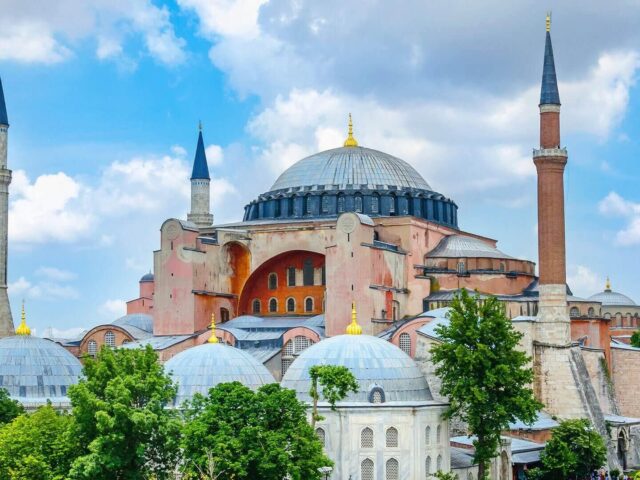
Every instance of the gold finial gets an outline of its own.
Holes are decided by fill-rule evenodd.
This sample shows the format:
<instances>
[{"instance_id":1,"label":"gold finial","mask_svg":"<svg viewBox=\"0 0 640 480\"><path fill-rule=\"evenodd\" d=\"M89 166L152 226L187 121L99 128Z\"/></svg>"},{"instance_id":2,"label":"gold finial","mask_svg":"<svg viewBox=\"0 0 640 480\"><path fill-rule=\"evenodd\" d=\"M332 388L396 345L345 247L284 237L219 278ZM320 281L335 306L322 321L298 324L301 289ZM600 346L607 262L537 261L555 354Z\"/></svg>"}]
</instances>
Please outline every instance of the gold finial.
<instances>
[{"instance_id":1,"label":"gold finial","mask_svg":"<svg viewBox=\"0 0 640 480\"><path fill-rule=\"evenodd\" d=\"M219 342L217 337L216 334L215 313L211 313L211 330L212 332L210 338L208 339L208 343L210 343L215 344Z\"/></svg>"},{"instance_id":2,"label":"gold finial","mask_svg":"<svg viewBox=\"0 0 640 480\"><path fill-rule=\"evenodd\" d=\"M607 276L605 288L605 291L610 291L611 289L611 285L609 277Z\"/></svg>"},{"instance_id":3,"label":"gold finial","mask_svg":"<svg viewBox=\"0 0 640 480\"><path fill-rule=\"evenodd\" d=\"M198 127L198 128L201 133L202 129L202 124L201 120L199 120Z\"/></svg>"},{"instance_id":4,"label":"gold finial","mask_svg":"<svg viewBox=\"0 0 640 480\"><path fill-rule=\"evenodd\" d=\"M348 132L348 136L344 143L344 147L357 147L358 143L356 139L354 138L353 133L353 127L351 113L349 113Z\"/></svg>"},{"instance_id":5,"label":"gold finial","mask_svg":"<svg viewBox=\"0 0 640 480\"><path fill-rule=\"evenodd\" d=\"M16 330L16 334L19 335L30 336L31 332L30 328L27 326L26 321L26 317L24 305L24 299L22 303L21 322L19 326Z\"/></svg>"},{"instance_id":6,"label":"gold finial","mask_svg":"<svg viewBox=\"0 0 640 480\"><path fill-rule=\"evenodd\" d=\"M349 335L358 335L362 334L362 328L357 322L357 314L356 309L355 302L352 302L352 319L345 332Z\"/></svg>"},{"instance_id":7,"label":"gold finial","mask_svg":"<svg viewBox=\"0 0 640 480\"><path fill-rule=\"evenodd\" d=\"M546 16L546 31L549 32L550 32L551 24L551 12L549 11Z\"/></svg>"}]
</instances>

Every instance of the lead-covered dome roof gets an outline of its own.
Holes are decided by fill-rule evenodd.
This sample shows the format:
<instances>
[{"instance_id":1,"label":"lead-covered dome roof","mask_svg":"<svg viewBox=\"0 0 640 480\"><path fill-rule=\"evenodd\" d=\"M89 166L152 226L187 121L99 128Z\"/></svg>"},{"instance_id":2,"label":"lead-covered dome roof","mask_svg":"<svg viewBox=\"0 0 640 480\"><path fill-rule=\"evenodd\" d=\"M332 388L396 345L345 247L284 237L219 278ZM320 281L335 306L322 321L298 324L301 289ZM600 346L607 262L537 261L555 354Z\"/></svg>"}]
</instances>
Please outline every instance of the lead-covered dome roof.
<instances>
[{"instance_id":1,"label":"lead-covered dome roof","mask_svg":"<svg viewBox=\"0 0 640 480\"><path fill-rule=\"evenodd\" d=\"M0 387L8 390L10 396L28 407L35 407L46 404L48 400L55 406L69 407L69 401L67 394L69 387L77 383L81 374L82 367L78 359L60 345L47 339L25 335L19 335L0 339Z\"/></svg>"},{"instance_id":2,"label":"lead-covered dome roof","mask_svg":"<svg viewBox=\"0 0 640 480\"><path fill-rule=\"evenodd\" d=\"M427 381L416 363L400 349L388 341L369 335L339 335L322 341L303 351L287 370L281 382L282 387L295 390L298 398L304 401L311 402L309 394L310 386L309 368L316 365L335 365L347 367L355 377L359 386L358 392L349 394L343 402L362 402L373 403L373 393L377 391L381 393L385 403L392 402L416 402L433 400Z\"/></svg>"},{"instance_id":3,"label":"lead-covered dome roof","mask_svg":"<svg viewBox=\"0 0 640 480\"><path fill-rule=\"evenodd\" d=\"M588 300L602 303L603 306L636 306L636 303L632 299L625 295L621 293L615 292L609 289L605 290L605 291L592 295Z\"/></svg>"},{"instance_id":4,"label":"lead-covered dome roof","mask_svg":"<svg viewBox=\"0 0 640 480\"><path fill-rule=\"evenodd\" d=\"M276 382L274 378L264 365L250 354L240 349L218 343L207 343L183 351L173 357L164 364L165 371L171 375L173 379L178 385L178 391L173 405L179 406L186 400L191 399L195 393L199 393L206 396L210 389L221 383L237 381L250 388L256 389L263 385Z\"/></svg>"},{"instance_id":5,"label":"lead-covered dome roof","mask_svg":"<svg viewBox=\"0 0 640 480\"><path fill-rule=\"evenodd\" d=\"M300 160L283 172L272 186L270 191L285 190L298 187L319 187L326 189L363 188L380 190L408 188L426 190L431 190L430 186L412 166L403 160L383 152L368 148L359 147L342 147L320 152Z\"/></svg>"}]
</instances>

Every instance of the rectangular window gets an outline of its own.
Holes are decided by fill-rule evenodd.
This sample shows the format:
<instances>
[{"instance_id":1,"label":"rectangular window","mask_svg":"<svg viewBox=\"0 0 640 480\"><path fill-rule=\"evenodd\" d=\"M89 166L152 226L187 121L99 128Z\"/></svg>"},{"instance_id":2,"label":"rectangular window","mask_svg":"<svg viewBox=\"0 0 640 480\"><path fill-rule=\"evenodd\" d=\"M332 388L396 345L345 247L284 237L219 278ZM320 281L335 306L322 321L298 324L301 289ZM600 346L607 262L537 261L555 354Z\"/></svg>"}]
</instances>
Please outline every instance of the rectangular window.
<instances>
[{"instance_id":1,"label":"rectangular window","mask_svg":"<svg viewBox=\"0 0 640 480\"><path fill-rule=\"evenodd\" d=\"M314 285L314 269L313 264L311 259L305 259L303 263L303 286L310 286Z\"/></svg>"},{"instance_id":2,"label":"rectangular window","mask_svg":"<svg viewBox=\"0 0 640 480\"><path fill-rule=\"evenodd\" d=\"M295 267L289 267L287 270L288 286L295 286L296 284L296 271Z\"/></svg>"}]
</instances>

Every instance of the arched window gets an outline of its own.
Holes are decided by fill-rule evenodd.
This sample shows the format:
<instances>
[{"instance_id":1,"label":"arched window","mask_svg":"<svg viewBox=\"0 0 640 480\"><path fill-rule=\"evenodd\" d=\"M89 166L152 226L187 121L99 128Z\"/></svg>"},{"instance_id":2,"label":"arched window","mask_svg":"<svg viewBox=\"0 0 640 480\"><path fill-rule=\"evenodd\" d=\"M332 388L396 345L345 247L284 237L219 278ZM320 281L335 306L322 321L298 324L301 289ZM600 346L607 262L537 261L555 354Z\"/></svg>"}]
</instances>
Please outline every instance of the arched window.
<instances>
[{"instance_id":1,"label":"arched window","mask_svg":"<svg viewBox=\"0 0 640 480\"><path fill-rule=\"evenodd\" d=\"M115 347L116 343L115 334L111 331L107 331L105 334L105 344L110 347Z\"/></svg>"},{"instance_id":2,"label":"arched window","mask_svg":"<svg viewBox=\"0 0 640 480\"><path fill-rule=\"evenodd\" d=\"M311 215L313 213L312 208L312 206L311 195L307 194L304 198L305 204L305 212L307 215Z\"/></svg>"},{"instance_id":3,"label":"arched window","mask_svg":"<svg viewBox=\"0 0 640 480\"><path fill-rule=\"evenodd\" d=\"M441 433L442 429L441 425L438 425L436 432L436 444L439 445L441 444Z\"/></svg>"},{"instance_id":4,"label":"arched window","mask_svg":"<svg viewBox=\"0 0 640 480\"><path fill-rule=\"evenodd\" d=\"M274 202L274 217L280 217L281 213L281 208L280 199L275 199Z\"/></svg>"},{"instance_id":5,"label":"arched window","mask_svg":"<svg viewBox=\"0 0 640 480\"><path fill-rule=\"evenodd\" d=\"M604 314L604 318L607 319L611 319L611 314L607 312L607 313Z\"/></svg>"},{"instance_id":6,"label":"arched window","mask_svg":"<svg viewBox=\"0 0 640 480\"><path fill-rule=\"evenodd\" d=\"M374 390L371 395L371 403L380 404L378 403L383 403L383 395L381 391L379 390Z\"/></svg>"},{"instance_id":7,"label":"arched window","mask_svg":"<svg viewBox=\"0 0 640 480\"><path fill-rule=\"evenodd\" d=\"M322 194L321 199L321 209L322 213L329 213L329 198L327 194Z\"/></svg>"},{"instance_id":8,"label":"arched window","mask_svg":"<svg viewBox=\"0 0 640 480\"><path fill-rule=\"evenodd\" d=\"M220 319L221 323L227 322L229 319L229 310L226 308L220 308Z\"/></svg>"},{"instance_id":9,"label":"arched window","mask_svg":"<svg viewBox=\"0 0 640 480\"><path fill-rule=\"evenodd\" d=\"M252 303L252 310L254 314L256 313L260 313L261 311L261 304L259 299L254 299Z\"/></svg>"},{"instance_id":10,"label":"arched window","mask_svg":"<svg viewBox=\"0 0 640 480\"><path fill-rule=\"evenodd\" d=\"M411 339L409 334L405 332L400 334L399 339L399 345L400 349L408 355L410 356L411 354Z\"/></svg>"},{"instance_id":11,"label":"arched window","mask_svg":"<svg viewBox=\"0 0 640 480\"><path fill-rule=\"evenodd\" d=\"M363 202L362 197L360 194L356 194L354 198L354 208L356 212L361 213L363 210Z\"/></svg>"},{"instance_id":12,"label":"arched window","mask_svg":"<svg viewBox=\"0 0 640 480\"><path fill-rule=\"evenodd\" d=\"M295 267L288 267L287 272L288 286L295 286L296 284L296 271Z\"/></svg>"},{"instance_id":13,"label":"arched window","mask_svg":"<svg viewBox=\"0 0 640 480\"><path fill-rule=\"evenodd\" d=\"M271 298L269 301L269 312L273 313L277 312L277 299L275 298Z\"/></svg>"},{"instance_id":14,"label":"arched window","mask_svg":"<svg viewBox=\"0 0 640 480\"><path fill-rule=\"evenodd\" d=\"M388 460L387 459L385 471L386 469L385 478L387 480L399 480L399 462L394 458L392 458Z\"/></svg>"},{"instance_id":15,"label":"arched window","mask_svg":"<svg viewBox=\"0 0 640 480\"><path fill-rule=\"evenodd\" d=\"M425 461L425 470L426 478L429 479L430 479L431 475L431 457L429 456L428 455Z\"/></svg>"},{"instance_id":16,"label":"arched window","mask_svg":"<svg viewBox=\"0 0 640 480\"><path fill-rule=\"evenodd\" d=\"M594 317L595 315L595 311L593 307L589 307L588 312L588 316L590 317Z\"/></svg>"},{"instance_id":17,"label":"arched window","mask_svg":"<svg viewBox=\"0 0 640 480\"><path fill-rule=\"evenodd\" d=\"M578 308L574 306L575 307L571 307L570 312L570 317L578 317L580 316L580 312Z\"/></svg>"},{"instance_id":18,"label":"arched window","mask_svg":"<svg viewBox=\"0 0 640 480\"><path fill-rule=\"evenodd\" d=\"M366 459L361 462L361 480L374 480L374 462L370 459Z\"/></svg>"},{"instance_id":19,"label":"arched window","mask_svg":"<svg viewBox=\"0 0 640 480\"><path fill-rule=\"evenodd\" d=\"M268 279L268 289L273 290L277 289L277 285L278 283L277 278L277 274L273 272L269 274Z\"/></svg>"},{"instance_id":20,"label":"arched window","mask_svg":"<svg viewBox=\"0 0 640 480\"><path fill-rule=\"evenodd\" d=\"M463 274L466 272L466 268L465 263L464 261L459 261L457 265L457 271L459 274Z\"/></svg>"},{"instance_id":21,"label":"arched window","mask_svg":"<svg viewBox=\"0 0 640 480\"><path fill-rule=\"evenodd\" d=\"M380 210L380 196L378 193L374 193L371 199L371 213L377 214Z\"/></svg>"},{"instance_id":22,"label":"arched window","mask_svg":"<svg viewBox=\"0 0 640 480\"><path fill-rule=\"evenodd\" d=\"M425 444L428 445L426 446L431 445L431 427L429 426L427 426L425 430Z\"/></svg>"},{"instance_id":23,"label":"arched window","mask_svg":"<svg viewBox=\"0 0 640 480\"><path fill-rule=\"evenodd\" d=\"M307 297L305 300L305 312L313 312L313 298L311 297Z\"/></svg>"},{"instance_id":24,"label":"arched window","mask_svg":"<svg viewBox=\"0 0 640 480\"><path fill-rule=\"evenodd\" d=\"M344 212L345 210L345 198L343 194L338 194L337 199L337 212L340 213Z\"/></svg>"},{"instance_id":25,"label":"arched window","mask_svg":"<svg viewBox=\"0 0 640 480\"><path fill-rule=\"evenodd\" d=\"M295 312L296 308L295 303L295 299L291 297L289 298L288 298L286 302L287 312Z\"/></svg>"},{"instance_id":26,"label":"arched window","mask_svg":"<svg viewBox=\"0 0 640 480\"><path fill-rule=\"evenodd\" d=\"M396 206L397 200L395 194L392 194L390 198L390 200L389 211L390 215L395 215L396 211Z\"/></svg>"},{"instance_id":27,"label":"arched window","mask_svg":"<svg viewBox=\"0 0 640 480\"><path fill-rule=\"evenodd\" d=\"M314 270L313 263L311 259L308 258L303 261L303 286L314 286Z\"/></svg>"},{"instance_id":28,"label":"arched window","mask_svg":"<svg viewBox=\"0 0 640 480\"><path fill-rule=\"evenodd\" d=\"M437 466L437 471L441 471L442 469L442 455L438 455L437 459L436 468Z\"/></svg>"},{"instance_id":29,"label":"arched window","mask_svg":"<svg viewBox=\"0 0 640 480\"><path fill-rule=\"evenodd\" d=\"M323 428L318 427L315 432L319 440L323 447L325 447L326 436L325 431Z\"/></svg>"},{"instance_id":30,"label":"arched window","mask_svg":"<svg viewBox=\"0 0 640 480\"><path fill-rule=\"evenodd\" d=\"M311 341L306 337L301 335L299 335L294 338L294 354L298 354L309 347L311 345Z\"/></svg>"},{"instance_id":31,"label":"arched window","mask_svg":"<svg viewBox=\"0 0 640 480\"><path fill-rule=\"evenodd\" d=\"M615 315L616 321L616 326L622 326L622 314L619 312L618 311Z\"/></svg>"},{"instance_id":32,"label":"arched window","mask_svg":"<svg viewBox=\"0 0 640 480\"><path fill-rule=\"evenodd\" d=\"M361 448L373 448L374 446L373 431L371 428L367 427L361 431Z\"/></svg>"},{"instance_id":33,"label":"arched window","mask_svg":"<svg viewBox=\"0 0 640 480\"><path fill-rule=\"evenodd\" d=\"M97 342L94 340L90 340L88 343L87 350L89 355L94 356L96 356L97 352Z\"/></svg>"},{"instance_id":34,"label":"arched window","mask_svg":"<svg viewBox=\"0 0 640 480\"><path fill-rule=\"evenodd\" d=\"M386 430L386 447L393 448L398 447L398 431L395 427L391 427Z\"/></svg>"},{"instance_id":35,"label":"arched window","mask_svg":"<svg viewBox=\"0 0 640 480\"><path fill-rule=\"evenodd\" d=\"M122 345L124 345L131 342L129 341L131 340L126 339L125 338L122 342Z\"/></svg>"}]
</instances>

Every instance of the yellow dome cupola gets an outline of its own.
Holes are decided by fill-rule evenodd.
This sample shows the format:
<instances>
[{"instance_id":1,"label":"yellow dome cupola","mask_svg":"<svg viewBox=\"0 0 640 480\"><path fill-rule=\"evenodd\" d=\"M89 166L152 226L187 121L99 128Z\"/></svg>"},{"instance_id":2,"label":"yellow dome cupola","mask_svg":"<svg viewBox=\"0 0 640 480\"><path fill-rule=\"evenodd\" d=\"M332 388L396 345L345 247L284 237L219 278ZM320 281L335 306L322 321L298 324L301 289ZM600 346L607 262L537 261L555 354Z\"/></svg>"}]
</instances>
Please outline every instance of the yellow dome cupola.
<instances>
[{"instance_id":1,"label":"yellow dome cupola","mask_svg":"<svg viewBox=\"0 0 640 480\"><path fill-rule=\"evenodd\" d=\"M21 322L17 329L16 330L16 335L19 335L28 336L31 334L31 330L26 323L26 317L24 305L24 301L23 300L22 307L21 318Z\"/></svg>"},{"instance_id":2,"label":"yellow dome cupola","mask_svg":"<svg viewBox=\"0 0 640 480\"><path fill-rule=\"evenodd\" d=\"M220 342L219 341L216 335L216 334L215 313L211 313L211 333L212 331L210 338L208 339L208 343L216 344Z\"/></svg>"},{"instance_id":3,"label":"yellow dome cupola","mask_svg":"<svg viewBox=\"0 0 640 480\"><path fill-rule=\"evenodd\" d=\"M351 322L347 327L346 334L351 335L358 335L362 334L362 328L357 322L357 314L355 304L355 302L352 302L352 318Z\"/></svg>"},{"instance_id":4,"label":"yellow dome cupola","mask_svg":"<svg viewBox=\"0 0 640 480\"><path fill-rule=\"evenodd\" d=\"M354 138L353 133L353 125L352 120L351 113L349 113L348 132L348 136L344 143L344 147L357 147L358 143L356 139Z\"/></svg>"}]
</instances>

